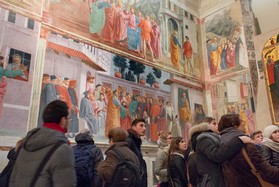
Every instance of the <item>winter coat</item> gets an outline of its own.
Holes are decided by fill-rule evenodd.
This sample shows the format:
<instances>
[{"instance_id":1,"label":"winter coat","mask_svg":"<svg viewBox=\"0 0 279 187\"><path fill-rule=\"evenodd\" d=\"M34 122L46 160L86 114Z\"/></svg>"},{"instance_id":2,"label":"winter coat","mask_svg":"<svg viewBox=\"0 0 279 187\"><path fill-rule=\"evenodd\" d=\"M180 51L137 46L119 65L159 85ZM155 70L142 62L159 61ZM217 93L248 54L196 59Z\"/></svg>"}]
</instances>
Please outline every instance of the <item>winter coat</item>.
<instances>
[{"instance_id":1,"label":"winter coat","mask_svg":"<svg viewBox=\"0 0 279 187\"><path fill-rule=\"evenodd\" d=\"M175 152L170 155L170 159L168 164L169 178L169 182L168 182L170 187L187 187L188 185L187 173L186 166L186 162L184 157L183 154L177 153Z\"/></svg>"},{"instance_id":2,"label":"winter coat","mask_svg":"<svg viewBox=\"0 0 279 187\"><path fill-rule=\"evenodd\" d=\"M109 149L105 152L106 156L106 159L103 161L101 161L97 169L99 177L100 177L102 181L105 181L105 186L109 186L109 185L112 181L114 173L115 170L117 165L119 162L118 156L116 154L113 150L116 150L120 153L124 153L122 155L124 160L127 159L132 161L133 162L140 168L140 164L138 159L136 155L130 150L126 142L117 142L108 148Z\"/></svg>"},{"instance_id":3,"label":"winter coat","mask_svg":"<svg viewBox=\"0 0 279 187\"><path fill-rule=\"evenodd\" d=\"M37 187L48 187L52 186L67 187L76 186L76 178L74 164L74 157L72 148L67 144L67 139L63 133L56 130L51 129L42 127L44 128L36 128L28 132L26 139L17 157L16 163L14 167L10 180L9 187L25 187L29 186L34 176L36 171L44 157L57 142L64 142L52 155L49 159L39 176L37 181L35 185Z\"/></svg>"},{"instance_id":4,"label":"winter coat","mask_svg":"<svg viewBox=\"0 0 279 187\"><path fill-rule=\"evenodd\" d=\"M259 187L261 186L258 180L255 176L251 171L251 169L240 150L237 154L226 161L222 165L222 170L224 177L226 187ZM259 152L254 144L245 144L245 148L248 155L251 161L255 167L259 172L264 180L275 184L279 184L279 169L275 167L269 165L261 156ZM245 134L234 127L224 129L221 133L221 142L227 142L234 138Z\"/></svg>"},{"instance_id":5,"label":"winter coat","mask_svg":"<svg viewBox=\"0 0 279 187\"><path fill-rule=\"evenodd\" d=\"M154 169L154 173L159 176L159 181L160 183L169 181L168 180L168 172L167 168L168 164L168 152L169 146L165 147L162 147L158 149L157 155L155 160Z\"/></svg>"},{"instance_id":6,"label":"winter coat","mask_svg":"<svg viewBox=\"0 0 279 187\"><path fill-rule=\"evenodd\" d=\"M127 143L129 148L136 154L140 163L140 168L142 177L141 180L141 187L147 187L147 168L145 160L143 159L143 155L141 149L141 145L142 143L141 138L138 137L136 133L133 129L129 129L127 130L128 134Z\"/></svg>"},{"instance_id":7,"label":"winter coat","mask_svg":"<svg viewBox=\"0 0 279 187\"><path fill-rule=\"evenodd\" d=\"M195 174L191 174L191 169L189 169L189 175L195 176L198 172L198 177L196 180L197 187L223 187L224 183L221 168L221 163L226 160L233 156L242 148L243 144L241 140L236 137L229 142L225 144L220 144L220 136L215 133L211 131L203 131L210 128L204 128L208 125L204 124L200 124L195 128L191 128L191 137L192 145L195 151L194 159L189 159L189 165L191 165L191 168L196 168ZM195 180L194 178L190 180Z\"/></svg>"},{"instance_id":8,"label":"winter coat","mask_svg":"<svg viewBox=\"0 0 279 187\"><path fill-rule=\"evenodd\" d=\"M87 184L87 186L92 186L93 187L98 186L99 184L99 179L97 171L98 164L104 159L101 149L95 146L94 141L90 135L86 133L79 133L75 138L75 142L76 140L77 144L78 145L74 146L74 153L75 155L77 151L84 151L88 149L92 152L93 158L93 160L92 160L94 168L93 169L93 178L91 182L91 184ZM79 184L80 186L85 187L86 187L86 185L85 184Z\"/></svg>"},{"instance_id":9,"label":"winter coat","mask_svg":"<svg viewBox=\"0 0 279 187\"><path fill-rule=\"evenodd\" d=\"M277 152L269 147L263 144L262 143L260 150L260 152L262 156L270 165L275 166L278 168L279 168L279 152Z\"/></svg>"}]
</instances>

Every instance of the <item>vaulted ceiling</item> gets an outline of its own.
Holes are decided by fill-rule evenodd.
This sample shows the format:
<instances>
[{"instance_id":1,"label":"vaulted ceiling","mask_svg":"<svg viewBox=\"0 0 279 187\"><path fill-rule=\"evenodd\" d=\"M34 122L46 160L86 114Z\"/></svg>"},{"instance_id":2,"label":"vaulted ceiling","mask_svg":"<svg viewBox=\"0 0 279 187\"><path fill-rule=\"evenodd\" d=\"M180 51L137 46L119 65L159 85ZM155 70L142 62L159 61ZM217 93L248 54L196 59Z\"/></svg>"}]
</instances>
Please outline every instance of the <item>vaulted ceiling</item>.
<instances>
[{"instance_id":1,"label":"vaulted ceiling","mask_svg":"<svg viewBox=\"0 0 279 187\"><path fill-rule=\"evenodd\" d=\"M184 4L186 7L194 11L193 13L196 17L201 18L203 18L215 12L232 3L236 1L237 0L180 0L180 2Z\"/></svg>"}]
</instances>

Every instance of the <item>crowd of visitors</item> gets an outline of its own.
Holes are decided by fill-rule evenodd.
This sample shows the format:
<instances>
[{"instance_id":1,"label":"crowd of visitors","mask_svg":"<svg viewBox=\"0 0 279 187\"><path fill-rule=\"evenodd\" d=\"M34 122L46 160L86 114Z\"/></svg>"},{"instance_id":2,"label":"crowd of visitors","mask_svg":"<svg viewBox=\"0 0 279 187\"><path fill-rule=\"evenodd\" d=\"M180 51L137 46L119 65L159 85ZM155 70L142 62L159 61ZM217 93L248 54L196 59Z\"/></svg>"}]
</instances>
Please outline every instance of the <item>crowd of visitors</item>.
<instances>
[{"instance_id":1,"label":"crowd of visitors","mask_svg":"<svg viewBox=\"0 0 279 187\"><path fill-rule=\"evenodd\" d=\"M42 114L43 126L30 130L25 137L19 141L16 147L9 152L8 156L9 162L0 175L1 186L18 187L34 186L43 187L53 186L68 187L72 186L89 187L145 187L154 185L148 183L147 165L142 150L142 138L146 132L145 119L136 119L132 121L130 127L127 131L119 127L111 128L108 132L109 146L104 155L99 147L95 145L91 131L87 129L82 130L75 136L76 145L72 146L65 135L70 127L70 114L67 104L60 100L54 100L46 106ZM221 118L218 124L214 118L205 117L200 124L194 125L189 129L189 143L182 136L174 137L171 132L163 131L158 132L158 150L153 170L154 174L158 179L158 187L185 187L190 185L194 187L251 187L270 186L279 186L279 127L275 125L269 125L261 131L256 131L248 137L245 126L238 114L225 114Z\"/></svg>"}]
</instances>

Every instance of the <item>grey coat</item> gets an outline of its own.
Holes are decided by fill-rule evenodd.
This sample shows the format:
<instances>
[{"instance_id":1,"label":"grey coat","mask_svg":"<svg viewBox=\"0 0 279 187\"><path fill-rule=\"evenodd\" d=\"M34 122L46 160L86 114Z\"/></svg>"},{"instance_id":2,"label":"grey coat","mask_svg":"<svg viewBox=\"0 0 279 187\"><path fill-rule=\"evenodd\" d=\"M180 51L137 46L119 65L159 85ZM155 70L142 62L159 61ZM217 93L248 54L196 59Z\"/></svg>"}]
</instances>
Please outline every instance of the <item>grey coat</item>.
<instances>
[{"instance_id":1,"label":"grey coat","mask_svg":"<svg viewBox=\"0 0 279 187\"><path fill-rule=\"evenodd\" d=\"M154 170L155 175L158 175L159 177L159 181L160 183L164 182L168 182L168 173L167 169L168 163L168 148L170 147L165 147L163 148L159 148L157 154L155 161Z\"/></svg>"},{"instance_id":2,"label":"grey coat","mask_svg":"<svg viewBox=\"0 0 279 187\"><path fill-rule=\"evenodd\" d=\"M54 144L60 141L65 142L65 144L61 145L53 154L49 159L42 171L35 185L37 187L71 187L76 185L76 178L74 166L74 157L72 148L67 144L67 139L63 133L56 130L51 129L42 127L44 128L36 128L28 132L26 139L22 147L19 152L13 171L10 178L9 187L25 187L29 186L34 176L36 171L44 157Z\"/></svg>"}]
</instances>

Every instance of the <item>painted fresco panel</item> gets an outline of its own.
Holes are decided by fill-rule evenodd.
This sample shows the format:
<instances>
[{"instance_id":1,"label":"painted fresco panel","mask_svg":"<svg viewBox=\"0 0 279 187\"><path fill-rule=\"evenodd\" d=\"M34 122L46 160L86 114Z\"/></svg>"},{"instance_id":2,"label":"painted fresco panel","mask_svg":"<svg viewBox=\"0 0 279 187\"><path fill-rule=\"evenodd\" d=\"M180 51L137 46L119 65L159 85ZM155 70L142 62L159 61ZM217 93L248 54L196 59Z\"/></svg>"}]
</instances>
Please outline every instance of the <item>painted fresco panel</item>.
<instances>
[{"instance_id":1,"label":"painted fresco panel","mask_svg":"<svg viewBox=\"0 0 279 187\"><path fill-rule=\"evenodd\" d=\"M44 70L44 74L49 76L48 80L43 79L44 83L42 89L42 96L50 97L55 93L53 99L60 99L65 101L71 107L71 126L67 135L70 139L83 128L88 128L94 135L94 141L107 143L107 134L110 129L114 127L121 127L126 130L130 127L131 121L137 118L142 118L146 120L147 128L146 135L142 140L147 144L155 144L157 141L157 132L160 130L167 130L166 105L169 101L170 95L170 87L162 83L167 79L170 78L170 74L165 72L122 57L114 54L109 54L105 51L99 50L98 54L105 54L110 65L108 72L100 72L82 63L80 59L74 58L70 58L61 52L58 53L51 49L47 49ZM42 97L41 100L40 114L44 106L44 102L47 98ZM47 84L50 88L53 83L53 92L45 89ZM38 126L42 125L42 121L39 115ZM68 86L68 95L63 91ZM93 47L92 54L96 50ZM58 86L58 92L54 90ZM84 44L74 44L82 46ZM67 96L70 100L66 100Z\"/></svg>"},{"instance_id":2,"label":"painted fresco panel","mask_svg":"<svg viewBox=\"0 0 279 187\"><path fill-rule=\"evenodd\" d=\"M279 41L278 37L279 35L274 35L276 36L271 37L269 41L267 41L263 50L262 56L264 69L265 71L265 77L269 99L273 122L276 124L279 124L279 104L278 100L279 92L279 52L278 45Z\"/></svg>"},{"instance_id":3,"label":"painted fresco panel","mask_svg":"<svg viewBox=\"0 0 279 187\"><path fill-rule=\"evenodd\" d=\"M242 24L241 9L239 1L233 4L233 5L206 18L205 27L206 25L206 36L207 54L208 66L210 70L210 75L213 77L222 75L241 70L248 68L248 58L246 49L246 45L243 26ZM248 44L247 49L250 48Z\"/></svg>"},{"instance_id":4,"label":"painted fresco panel","mask_svg":"<svg viewBox=\"0 0 279 187\"><path fill-rule=\"evenodd\" d=\"M185 36L189 34L184 25L183 17L181 13L183 9L169 9L165 2L160 0L153 1L145 0L132 0L116 1L112 0L108 1L100 0L79 0L77 1L50 1L48 7L44 7L44 13L43 22L47 24L48 28L52 29L78 39L83 40L93 45L131 59L145 63L149 65L162 68L167 71L177 73L182 75L199 76L199 70L195 67L199 67L199 62L194 62L193 53L196 52L196 47L193 49L183 47L185 40ZM189 36L191 42L196 43L196 36ZM196 30L195 24L191 24L191 30ZM189 59L189 63L186 59L186 53ZM171 11L172 17L167 13Z\"/></svg>"}]
</instances>

